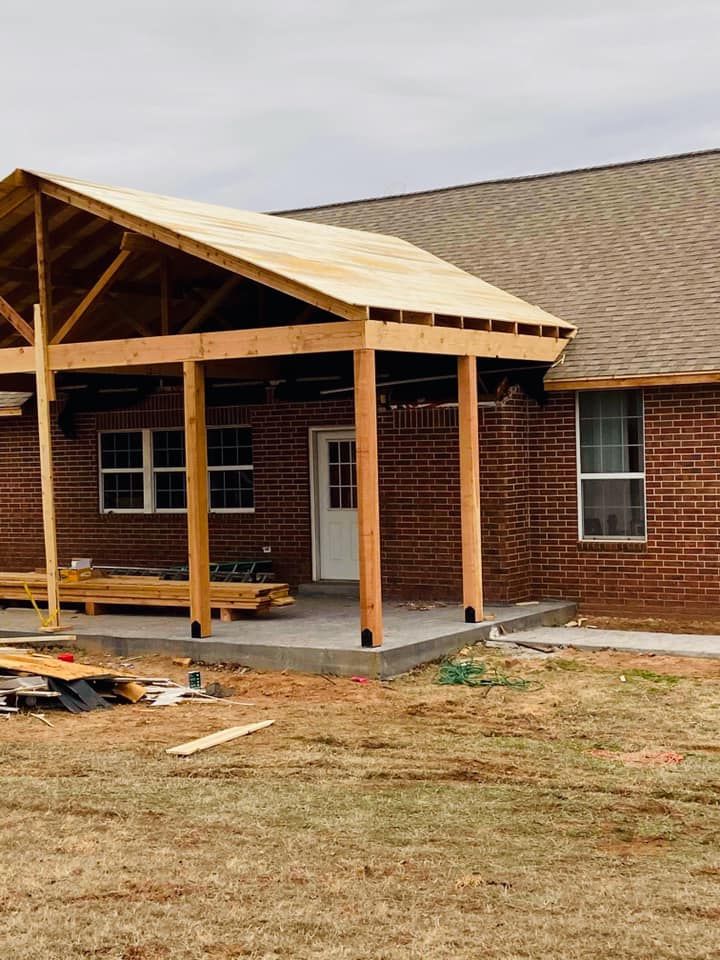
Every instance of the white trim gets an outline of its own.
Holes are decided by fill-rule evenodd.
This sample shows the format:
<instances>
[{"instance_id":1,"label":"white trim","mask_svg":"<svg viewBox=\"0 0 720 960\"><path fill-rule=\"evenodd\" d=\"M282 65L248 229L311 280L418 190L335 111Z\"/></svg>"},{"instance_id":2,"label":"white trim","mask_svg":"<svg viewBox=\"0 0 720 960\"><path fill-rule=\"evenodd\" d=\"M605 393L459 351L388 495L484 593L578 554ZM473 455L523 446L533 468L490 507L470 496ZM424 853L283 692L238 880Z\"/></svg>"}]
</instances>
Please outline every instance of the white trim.
<instances>
[{"instance_id":1,"label":"white trim","mask_svg":"<svg viewBox=\"0 0 720 960\"><path fill-rule=\"evenodd\" d=\"M348 425L332 425L312 427L308 429L310 501L311 543L311 576L313 582L319 582L320 555L319 536L318 492L319 481L318 462L319 458L318 435L322 433L343 432L352 432L355 436L355 424Z\"/></svg>"},{"instance_id":2,"label":"white trim","mask_svg":"<svg viewBox=\"0 0 720 960\"><path fill-rule=\"evenodd\" d=\"M150 508L152 501L148 499L147 478L145 470L146 444L144 430L140 428L124 428L98 431L97 439L98 463L98 489L99 509L100 513L105 515L118 514L125 514L140 515L151 512ZM143 466L139 468L102 468L102 436L106 434L119 434L121 433L138 433L142 434L143 450ZM143 509L127 508L104 508L104 488L103 475L108 474L118 474L121 473L135 474L139 473L143 475Z\"/></svg>"},{"instance_id":3,"label":"white trim","mask_svg":"<svg viewBox=\"0 0 720 960\"><path fill-rule=\"evenodd\" d=\"M601 542L613 542L644 543L648 542L647 487L645 453L645 417L644 394L643 388L621 387L608 387L614 392L639 392L641 404L643 468L642 472L598 473L582 473L581 466L580 419L579 402L580 394L590 392L596 393L598 391L575 390L576 477L576 493L577 507L578 541L584 543ZM645 534L641 536L586 536L584 532L583 519L582 480L596 480L617 479L641 479L643 484L643 515Z\"/></svg>"}]
</instances>

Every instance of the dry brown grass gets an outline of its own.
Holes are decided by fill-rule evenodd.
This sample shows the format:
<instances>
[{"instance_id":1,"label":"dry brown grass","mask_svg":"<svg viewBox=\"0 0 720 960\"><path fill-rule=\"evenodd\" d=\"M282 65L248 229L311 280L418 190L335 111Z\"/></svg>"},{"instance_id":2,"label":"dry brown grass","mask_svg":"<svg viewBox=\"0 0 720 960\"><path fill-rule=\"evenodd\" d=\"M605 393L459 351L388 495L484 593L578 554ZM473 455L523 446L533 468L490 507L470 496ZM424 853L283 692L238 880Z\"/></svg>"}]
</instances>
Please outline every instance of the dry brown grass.
<instances>
[{"instance_id":1,"label":"dry brown grass","mask_svg":"<svg viewBox=\"0 0 720 960\"><path fill-rule=\"evenodd\" d=\"M435 667L389 684L356 685L346 680L204 671L258 703L254 708L191 705L156 710L140 705L77 717L57 714L53 730L26 716L0 722L1 785L5 813L0 840L0 955L6 960L92 958L135 960L218 958L366 960L512 958L716 958L720 912L720 662L565 652L545 660L511 662L504 670L543 681L533 693L441 687L434 684ZM275 716L275 727L185 760L164 755L164 747L228 725ZM592 750L674 750L686 756L677 766L635 768L591 756ZM167 661L154 661L139 670L172 673Z\"/></svg>"}]
</instances>

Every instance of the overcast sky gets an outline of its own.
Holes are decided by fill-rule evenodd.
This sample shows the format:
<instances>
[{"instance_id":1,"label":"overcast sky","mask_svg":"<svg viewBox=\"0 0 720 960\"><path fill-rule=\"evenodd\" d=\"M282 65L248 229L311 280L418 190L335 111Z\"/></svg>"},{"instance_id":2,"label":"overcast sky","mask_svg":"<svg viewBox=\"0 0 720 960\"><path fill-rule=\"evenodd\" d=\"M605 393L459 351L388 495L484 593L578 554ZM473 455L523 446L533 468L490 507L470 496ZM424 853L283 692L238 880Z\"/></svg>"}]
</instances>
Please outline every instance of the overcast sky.
<instances>
[{"instance_id":1,"label":"overcast sky","mask_svg":"<svg viewBox=\"0 0 720 960\"><path fill-rule=\"evenodd\" d=\"M720 4L715 0L504 0L125 0L111 5L99 0L0 0L4 97L0 117L0 169L21 166L253 209L277 209L720 146Z\"/></svg>"}]
</instances>

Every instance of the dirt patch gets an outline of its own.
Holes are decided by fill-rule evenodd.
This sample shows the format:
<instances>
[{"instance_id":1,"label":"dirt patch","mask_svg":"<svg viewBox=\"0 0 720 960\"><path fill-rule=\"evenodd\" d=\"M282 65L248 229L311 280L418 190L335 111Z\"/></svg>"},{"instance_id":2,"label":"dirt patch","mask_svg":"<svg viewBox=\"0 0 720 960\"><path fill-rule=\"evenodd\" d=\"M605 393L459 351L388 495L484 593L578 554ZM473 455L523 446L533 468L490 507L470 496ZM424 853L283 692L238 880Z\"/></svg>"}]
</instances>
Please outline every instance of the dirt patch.
<instances>
[{"instance_id":1,"label":"dirt patch","mask_svg":"<svg viewBox=\"0 0 720 960\"><path fill-rule=\"evenodd\" d=\"M642 615L630 616L603 616L590 613L582 616L583 626L617 630L625 630L676 634L717 635L720 644L720 618L682 617L646 616Z\"/></svg>"}]
</instances>

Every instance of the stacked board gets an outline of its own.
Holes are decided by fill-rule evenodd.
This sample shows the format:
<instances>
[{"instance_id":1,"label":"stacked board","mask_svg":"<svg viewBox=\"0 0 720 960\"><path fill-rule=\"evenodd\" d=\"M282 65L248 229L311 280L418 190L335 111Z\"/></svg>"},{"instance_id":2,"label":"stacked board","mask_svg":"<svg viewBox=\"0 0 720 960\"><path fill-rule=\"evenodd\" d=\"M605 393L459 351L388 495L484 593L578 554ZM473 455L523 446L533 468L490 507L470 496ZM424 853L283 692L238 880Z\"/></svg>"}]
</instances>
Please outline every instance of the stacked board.
<instances>
[{"instance_id":1,"label":"stacked board","mask_svg":"<svg viewBox=\"0 0 720 960\"><path fill-rule=\"evenodd\" d=\"M95 614L110 606L148 606L189 607L189 581L175 581L149 576L92 576L78 581L62 580L60 584L61 603L83 604L87 614ZM219 610L223 619L233 620L238 612L267 613L271 608L294 604L287 584L210 582L211 609ZM0 600L27 600L26 584L36 601L47 601L47 583L45 574L37 572L0 572Z\"/></svg>"}]
</instances>

